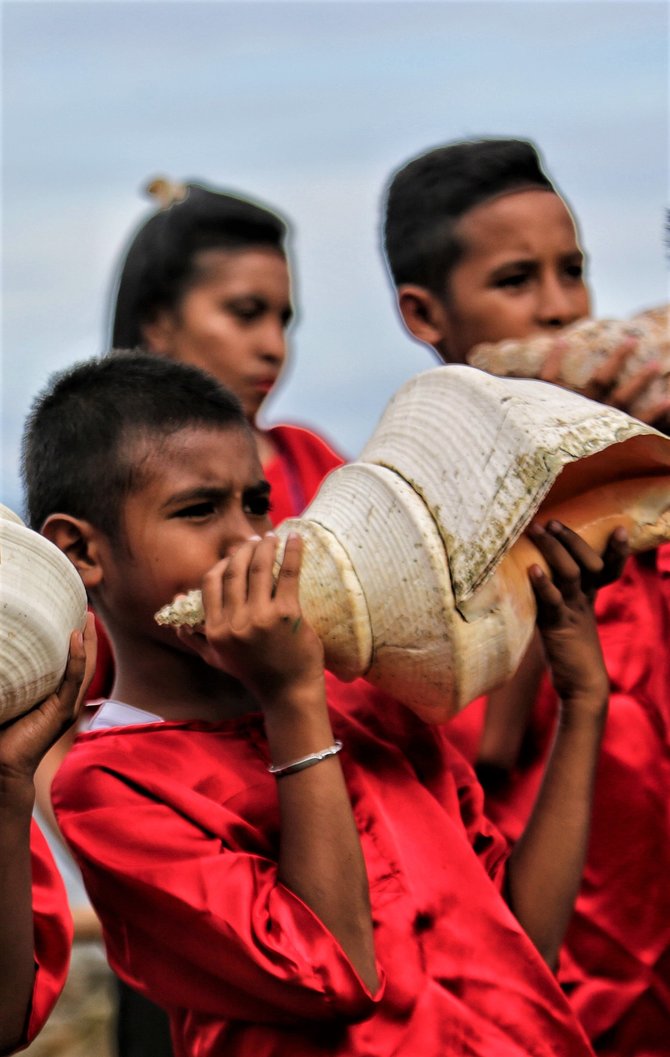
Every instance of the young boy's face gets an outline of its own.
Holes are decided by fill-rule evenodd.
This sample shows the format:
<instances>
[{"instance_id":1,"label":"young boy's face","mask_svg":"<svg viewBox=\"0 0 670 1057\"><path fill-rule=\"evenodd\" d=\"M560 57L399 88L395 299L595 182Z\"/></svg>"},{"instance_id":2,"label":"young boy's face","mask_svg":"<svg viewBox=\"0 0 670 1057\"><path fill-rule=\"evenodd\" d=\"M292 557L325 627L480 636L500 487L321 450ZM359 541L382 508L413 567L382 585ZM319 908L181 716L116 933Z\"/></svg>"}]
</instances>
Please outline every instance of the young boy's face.
<instances>
[{"instance_id":1,"label":"young boy's face","mask_svg":"<svg viewBox=\"0 0 670 1057\"><path fill-rule=\"evenodd\" d=\"M474 207L460 219L456 231L465 248L464 255L450 273L442 306L439 341L434 344L446 362L464 362L469 351L479 343L551 333L589 314L590 306L589 293L583 277L583 257L573 219L561 198L550 191L527 190L503 195Z\"/></svg>"},{"instance_id":2,"label":"young boy's face","mask_svg":"<svg viewBox=\"0 0 670 1057\"><path fill-rule=\"evenodd\" d=\"M105 546L100 601L105 613L127 627L165 637L153 621L153 614L176 595L200 586L204 574L238 544L253 535L261 535L271 529L269 517L269 486L264 479L252 436L237 427L226 429L190 427L160 439L139 441L131 456L140 473L139 483L125 501L122 513L122 542Z\"/></svg>"}]
</instances>

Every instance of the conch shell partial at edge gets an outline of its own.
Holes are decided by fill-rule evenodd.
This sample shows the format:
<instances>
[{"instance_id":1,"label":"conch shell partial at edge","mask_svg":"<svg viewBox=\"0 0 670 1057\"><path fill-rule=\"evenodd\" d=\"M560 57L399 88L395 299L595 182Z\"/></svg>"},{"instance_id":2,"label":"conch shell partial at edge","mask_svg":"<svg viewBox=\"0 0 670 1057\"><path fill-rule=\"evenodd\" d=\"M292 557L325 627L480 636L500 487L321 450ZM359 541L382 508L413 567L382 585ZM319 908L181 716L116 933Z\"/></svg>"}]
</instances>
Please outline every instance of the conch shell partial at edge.
<instances>
[{"instance_id":1,"label":"conch shell partial at edge","mask_svg":"<svg viewBox=\"0 0 670 1057\"><path fill-rule=\"evenodd\" d=\"M532 562L545 563L523 531L534 517L561 519L601 552L613 527L625 525L634 551L651 549L670 537L670 439L623 413L541 381L498 378L466 366L445 366L415 376L394 395L359 459L332 472L301 517L284 521L276 531L283 540L294 530L305 540L300 594L302 609L324 643L327 667L345 681L361 676L395 696L429 722L444 722L477 696L506 681L515 672L531 639L536 608L527 570ZM204 617L197 592L160 611L167 623L181 623L180 606L196 624Z\"/></svg>"},{"instance_id":2,"label":"conch shell partial at edge","mask_svg":"<svg viewBox=\"0 0 670 1057\"><path fill-rule=\"evenodd\" d=\"M85 625L87 603L85 589L74 567L60 550L44 537L28 528L14 512L0 504L0 724L17 718L55 690L61 682L67 660L71 631Z\"/></svg>"},{"instance_id":3,"label":"conch shell partial at edge","mask_svg":"<svg viewBox=\"0 0 670 1057\"><path fill-rule=\"evenodd\" d=\"M632 415L644 418L654 406L670 398L670 307L666 305L647 310L627 320L603 319L583 319L563 329L555 336L540 335L524 339L481 344L475 347L467 357L470 364L498 376L539 377L558 340L562 349L556 382L576 392L587 393L590 381L606 360L627 340L631 340L631 351L622 362L617 384L623 383L653 361L658 365L659 374L649 382L642 392L633 398L627 410Z\"/></svg>"}]
</instances>

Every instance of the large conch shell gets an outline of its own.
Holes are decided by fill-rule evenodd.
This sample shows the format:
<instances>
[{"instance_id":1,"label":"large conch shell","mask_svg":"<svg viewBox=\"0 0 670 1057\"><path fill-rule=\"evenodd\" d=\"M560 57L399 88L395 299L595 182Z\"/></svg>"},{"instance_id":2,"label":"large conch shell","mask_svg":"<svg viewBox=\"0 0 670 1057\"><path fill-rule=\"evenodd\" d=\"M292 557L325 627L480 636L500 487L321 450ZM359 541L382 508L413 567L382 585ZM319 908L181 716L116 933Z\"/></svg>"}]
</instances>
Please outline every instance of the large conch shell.
<instances>
[{"instance_id":1,"label":"large conch shell","mask_svg":"<svg viewBox=\"0 0 670 1057\"><path fill-rule=\"evenodd\" d=\"M523 531L535 515L559 517L601 551L614 526L625 524L634 550L650 549L670 536L670 439L623 413L544 382L496 378L470 367L447 366L424 372L408 382L394 396L357 461L331 472L301 518L284 521L277 531L284 540L290 531L298 531L305 541L300 595L302 608L324 643L327 667L347 681L360 675L397 697L428 721L443 722L480 694L513 675L529 643L534 626L535 604L526 569L543 560ZM197 592L160 612L164 623L199 622L203 616Z\"/></svg>"},{"instance_id":2,"label":"large conch shell","mask_svg":"<svg viewBox=\"0 0 670 1057\"><path fill-rule=\"evenodd\" d=\"M588 393L591 380L610 355L629 339L635 339L630 352L622 362L617 384L624 383L640 370L653 362L657 363L660 373L650 381L642 393L633 398L627 411L634 416L644 418L661 402L670 399L670 309L664 305L641 313L628 320L605 319L601 320L585 319L572 324L553 336L541 335L519 340L507 340L497 343L483 343L475 347L468 356L468 363L498 376L529 377L538 378L558 340L562 348L556 382L576 392Z\"/></svg>"},{"instance_id":3,"label":"large conch shell","mask_svg":"<svg viewBox=\"0 0 670 1057\"><path fill-rule=\"evenodd\" d=\"M58 687L62 678L67 660L70 635L75 628L83 628L86 617L86 593L76 570L62 552L48 540L27 527L14 512L0 504L0 723L4 723L24 713Z\"/></svg>"}]
</instances>

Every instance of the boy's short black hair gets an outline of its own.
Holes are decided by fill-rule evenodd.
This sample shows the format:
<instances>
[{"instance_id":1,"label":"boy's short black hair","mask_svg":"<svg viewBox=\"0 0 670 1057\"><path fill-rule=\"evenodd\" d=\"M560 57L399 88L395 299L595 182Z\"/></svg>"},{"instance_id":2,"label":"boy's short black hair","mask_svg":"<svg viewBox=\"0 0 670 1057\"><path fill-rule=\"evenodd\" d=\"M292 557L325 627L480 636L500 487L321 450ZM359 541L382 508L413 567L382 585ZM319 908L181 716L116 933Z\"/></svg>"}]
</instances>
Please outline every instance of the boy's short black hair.
<instances>
[{"instance_id":1,"label":"boy's short black hair","mask_svg":"<svg viewBox=\"0 0 670 1057\"><path fill-rule=\"evenodd\" d=\"M384 224L384 247L389 268L396 287L404 283L418 284L437 294L445 294L448 274L461 257L463 249L454 231L458 220L473 207L502 193L517 189L538 187L556 191L543 169L538 151L531 142L517 139L487 138L450 143L414 158L395 173L388 187Z\"/></svg>"},{"instance_id":2,"label":"boy's short black hair","mask_svg":"<svg viewBox=\"0 0 670 1057\"><path fill-rule=\"evenodd\" d=\"M146 354L119 352L107 357L84 362L51 377L44 391L36 398L25 425L22 447L22 472L29 525L38 532L50 514L63 513L89 521L113 539L120 538L122 502L141 481L140 468L132 462L133 447L145 437L162 439L183 428L194 427L246 430L251 438L250 428L238 399L210 376L196 368Z\"/></svg>"},{"instance_id":3,"label":"boy's short black hair","mask_svg":"<svg viewBox=\"0 0 670 1057\"><path fill-rule=\"evenodd\" d=\"M187 183L184 188L185 197L152 214L134 235L122 258L115 288L111 341L112 347L129 349L143 345L142 327L153 320L161 310L174 308L196 273L195 257L202 251L214 249L236 251L264 247L274 249L284 257L287 225L279 216L260 205L226 192L221 192L197 183Z\"/></svg>"}]
</instances>

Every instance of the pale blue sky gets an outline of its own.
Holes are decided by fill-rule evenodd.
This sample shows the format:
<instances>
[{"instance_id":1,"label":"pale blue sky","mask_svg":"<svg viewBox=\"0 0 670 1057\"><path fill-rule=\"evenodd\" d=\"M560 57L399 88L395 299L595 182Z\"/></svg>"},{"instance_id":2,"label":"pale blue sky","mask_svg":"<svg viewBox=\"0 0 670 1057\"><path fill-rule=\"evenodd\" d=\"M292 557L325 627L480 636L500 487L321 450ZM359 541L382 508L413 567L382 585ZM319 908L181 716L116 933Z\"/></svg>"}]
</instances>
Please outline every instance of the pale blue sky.
<instances>
[{"instance_id":1,"label":"pale blue sky","mask_svg":"<svg viewBox=\"0 0 670 1057\"><path fill-rule=\"evenodd\" d=\"M379 250L379 199L388 175L409 156L449 139L484 134L530 136L541 145L550 171L580 216L599 314L622 316L668 297L662 233L667 193L668 137L668 6L657 2L550 2L305 0L301 2L69 0L3 2L3 354L2 499L18 505L17 451L22 421L30 401L52 370L103 350L110 275L122 244L147 207L139 191L148 176L194 177L252 195L291 218L299 316L293 339L294 367L267 412L267 419L313 423L350 455L362 446L390 394L410 374L433 365L432 357L402 332Z\"/></svg>"}]
</instances>

